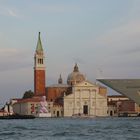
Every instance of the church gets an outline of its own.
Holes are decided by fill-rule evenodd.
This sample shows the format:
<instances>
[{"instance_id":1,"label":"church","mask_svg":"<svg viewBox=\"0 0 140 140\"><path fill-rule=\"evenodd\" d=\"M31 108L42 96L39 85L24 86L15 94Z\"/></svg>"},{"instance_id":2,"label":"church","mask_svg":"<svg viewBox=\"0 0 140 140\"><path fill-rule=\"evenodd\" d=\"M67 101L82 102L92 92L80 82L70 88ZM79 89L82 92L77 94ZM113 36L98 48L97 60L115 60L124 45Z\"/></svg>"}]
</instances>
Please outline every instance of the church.
<instances>
[{"instance_id":1,"label":"church","mask_svg":"<svg viewBox=\"0 0 140 140\"><path fill-rule=\"evenodd\" d=\"M107 91L106 87L104 87L98 84L88 81L85 76L81 73L77 64L76 63L74 67L72 73L68 74L67 81L64 85L63 80L61 74L59 78L57 84L49 85L51 86L46 86L46 76L45 55L44 53L40 35L40 32L39 32L36 50L35 49L34 62L34 97L33 97L29 99L25 99L21 100L14 104L14 111L19 114L33 114L33 115L37 113L36 108L37 108L42 96L46 96L47 106L48 112L50 112L52 117L62 117L83 116L107 116ZM24 108L21 110L19 110L19 106Z\"/></svg>"}]
</instances>

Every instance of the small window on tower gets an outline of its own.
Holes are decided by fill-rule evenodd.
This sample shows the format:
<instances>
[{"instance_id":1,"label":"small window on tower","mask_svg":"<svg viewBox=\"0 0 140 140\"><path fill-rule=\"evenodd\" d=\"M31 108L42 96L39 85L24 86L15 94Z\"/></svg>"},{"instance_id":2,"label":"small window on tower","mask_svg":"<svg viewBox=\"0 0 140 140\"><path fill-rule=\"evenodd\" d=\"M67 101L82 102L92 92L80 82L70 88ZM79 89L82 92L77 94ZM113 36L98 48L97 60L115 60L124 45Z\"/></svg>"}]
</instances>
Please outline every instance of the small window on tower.
<instances>
[{"instance_id":1,"label":"small window on tower","mask_svg":"<svg viewBox=\"0 0 140 140\"><path fill-rule=\"evenodd\" d=\"M41 64L41 59L39 59L39 64Z\"/></svg>"}]
</instances>

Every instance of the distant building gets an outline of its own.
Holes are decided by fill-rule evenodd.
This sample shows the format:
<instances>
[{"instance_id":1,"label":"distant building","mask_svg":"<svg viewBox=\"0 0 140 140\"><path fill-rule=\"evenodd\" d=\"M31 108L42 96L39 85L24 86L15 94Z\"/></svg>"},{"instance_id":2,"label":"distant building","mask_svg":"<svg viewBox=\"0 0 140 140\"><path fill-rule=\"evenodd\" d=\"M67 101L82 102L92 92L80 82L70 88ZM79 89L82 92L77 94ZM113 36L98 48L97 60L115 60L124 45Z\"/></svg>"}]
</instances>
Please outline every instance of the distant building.
<instances>
[{"instance_id":1,"label":"distant building","mask_svg":"<svg viewBox=\"0 0 140 140\"><path fill-rule=\"evenodd\" d=\"M13 105L13 112L14 110L15 114L24 115L36 115L38 112L37 113L38 109L37 109L40 103L41 99L37 98L29 98L27 99L23 99Z\"/></svg>"},{"instance_id":2,"label":"distant building","mask_svg":"<svg viewBox=\"0 0 140 140\"><path fill-rule=\"evenodd\" d=\"M69 89L71 92L71 86L64 84L53 84L53 85L46 87L46 95L47 101L50 101L57 102L58 98L59 98L63 97L65 92L68 92Z\"/></svg>"},{"instance_id":3,"label":"distant building","mask_svg":"<svg viewBox=\"0 0 140 140\"><path fill-rule=\"evenodd\" d=\"M38 110L41 100L43 96L46 96L46 87L45 83L46 83L45 75L46 71L45 64L45 57L41 41L40 32L39 32L37 45L34 57L34 97L26 99L22 99L14 104L13 107L14 113L22 115L36 115L38 114Z\"/></svg>"},{"instance_id":4,"label":"distant building","mask_svg":"<svg viewBox=\"0 0 140 140\"><path fill-rule=\"evenodd\" d=\"M63 80L61 74L58 80L58 84L54 84L46 87L45 82L46 84L45 75L46 71L45 64L45 57L42 45L40 36L40 32L39 32L37 45L34 58L34 97L27 99L23 99L19 101L13 105L14 111L15 113L23 115L35 115L38 113L37 110L38 107L42 96L46 96L46 98L48 105L48 110L51 114L52 117L57 117L78 115L93 116L107 116L107 90L106 88L96 84L92 84L92 83L86 80L85 76L81 73L80 72L77 64L75 64L74 68L72 73L69 74L67 80L67 84L63 84Z\"/></svg>"},{"instance_id":5,"label":"distant building","mask_svg":"<svg viewBox=\"0 0 140 140\"><path fill-rule=\"evenodd\" d=\"M67 117L78 115L79 116L83 115L86 116L107 116L107 96L106 92L102 93L100 93L100 89L101 88L99 85L93 84L87 81L82 81L84 82L81 82L72 86L72 92L70 94L66 94L64 97L64 116L68 116Z\"/></svg>"},{"instance_id":6,"label":"distant building","mask_svg":"<svg viewBox=\"0 0 140 140\"><path fill-rule=\"evenodd\" d=\"M51 105L52 104L48 103L44 105L44 101L42 101L42 97L34 97L32 98L22 99L19 101L13 104L13 112L14 110L15 114L24 115L33 115L39 117L44 117L45 112L49 118L50 116L51 118L51 111L49 109Z\"/></svg>"},{"instance_id":7,"label":"distant building","mask_svg":"<svg viewBox=\"0 0 140 140\"><path fill-rule=\"evenodd\" d=\"M96 84L92 84L91 82L87 81L84 75L79 72L79 69L77 63L74 67L73 72L69 74L67 80L67 84L60 83L61 80L62 82L62 78L61 75L58 81L58 84L52 85L48 87L47 86L46 93L47 99L54 102L55 105L56 103L57 108L62 107L63 107L62 113L64 117L68 117L76 115L95 116L107 116L107 90L106 88ZM60 112L56 115L59 116Z\"/></svg>"},{"instance_id":8,"label":"distant building","mask_svg":"<svg viewBox=\"0 0 140 140\"><path fill-rule=\"evenodd\" d=\"M96 79L101 82L107 86L111 88L121 94L126 96L127 97L132 100L139 105L140 105L140 79Z\"/></svg>"},{"instance_id":9,"label":"distant building","mask_svg":"<svg viewBox=\"0 0 140 140\"><path fill-rule=\"evenodd\" d=\"M0 116L2 116L13 115L14 113L13 109L13 105L17 102L21 100L22 99L12 99L8 102L6 102L6 103L2 109L0 109Z\"/></svg>"},{"instance_id":10,"label":"distant building","mask_svg":"<svg viewBox=\"0 0 140 140\"><path fill-rule=\"evenodd\" d=\"M133 101L125 96L119 95L111 95L113 96L108 96L108 115L111 116L138 116L140 113L140 109L139 105L138 105Z\"/></svg>"}]
</instances>

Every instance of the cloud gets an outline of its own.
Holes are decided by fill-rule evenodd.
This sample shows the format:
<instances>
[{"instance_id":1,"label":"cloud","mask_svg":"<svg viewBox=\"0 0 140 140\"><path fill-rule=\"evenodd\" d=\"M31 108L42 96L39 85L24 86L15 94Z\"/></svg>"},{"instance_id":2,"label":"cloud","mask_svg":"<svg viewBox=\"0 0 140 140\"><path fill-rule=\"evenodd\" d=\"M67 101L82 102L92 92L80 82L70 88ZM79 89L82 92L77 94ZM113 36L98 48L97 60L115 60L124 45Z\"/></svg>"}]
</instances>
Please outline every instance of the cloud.
<instances>
[{"instance_id":1,"label":"cloud","mask_svg":"<svg viewBox=\"0 0 140 140\"><path fill-rule=\"evenodd\" d=\"M70 5L58 4L52 5L54 4L50 5L52 4L48 5L34 5L35 11L37 8L37 10L42 12L43 11L44 12L53 13L57 13L72 12L76 12L80 10L80 7L75 5Z\"/></svg>"},{"instance_id":2,"label":"cloud","mask_svg":"<svg viewBox=\"0 0 140 140\"><path fill-rule=\"evenodd\" d=\"M125 50L122 51L122 54L124 54L128 55L133 54L140 53L140 45L136 46L132 47L134 48L129 48Z\"/></svg>"},{"instance_id":3,"label":"cloud","mask_svg":"<svg viewBox=\"0 0 140 140\"><path fill-rule=\"evenodd\" d=\"M0 15L5 16L7 16L15 18L21 18L21 16L16 8L9 8L6 6L0 6Z\"/></svg>"},{"instance_id":4,"label":"cloud","mask_svg":"<svg viewBox=\"0 0 140 140\"><path fill-rule=\"evenodd\" d=\"M97 46L104 47L109 49L114 50L115 54L116 52L116 50L126 52L124 53L128 53L140 51L140 49L137 47L140 46L140 21L133 21L128 23L127 23L116 28L114 28L110 30L103 35L98 37L97 39L96 37L95 44Z\"/></svg>"},{"instance_id":5,"label":"cloud","mask_svg":"<svg viewBox=\"0 0 140 140\"><path fill-rule=\"evenodd\" d=\"M18 53L18 49L14 48L0 48L0 56L4 57L2 56L6 55L8 56L11 55L16 55L14 54Z\"/></svg>"},{"instance_id":6,"label":"cloud","mask_svg":"<svg viewBox=\"0 0 140 140\"><path fill-rule=\"evenodd\" d=\"M31 55L31 51L26 49L9 48L0 48L0 63L1 67L0 68L0 72L7 71L15 70L24 68L31 67L33 65L32 62L34 60L30 60L32 59Z\"/></svg>"},{"instance_id":7,"label":"cloud","mask_svg":"<svg viewBox=\"0 0 140 140\"><path fill-rule=\"evenodd\" d=\"M15 17L19 17L17 13L14 11L10 9L8 9L8 12L10 16Z\"/></svg>"},{"instance_id":8,"label":"cloud","mask_svg":"<svg viewBox=\"0 0 140 140\"><path fill-rule=\"evenodd\" d=\"M94 49L94 52L96 52L96 59L92 61L94 61L98 62L98 64L102 66L101 69L103 72L104 77L128 77L126 78L133 77L138 77L139 73L140 65L139 66L140 55L139 57L140 49L140 20L132 20L134 21L130 21L124 24L119 25L119 26L108 29L105 33L99 36L93 41L92 40L92 45L91 49Z\"/></svg>"},{"instance_id":9,"label":"cloud","mask_svg":"<svg viewBox=\"0 0 140 140\"><path fill-rule=\"evenodd\" d=\"M0 88L3 94L1 94L1 102L2 102L10 98L17 97L21 97L25 90L30 89L33 87L33 55L32 57L33 51L28 48L7 48L1 47L0 50L0 78L1 76L0 84Z\"/></svg>"}]
</instances>

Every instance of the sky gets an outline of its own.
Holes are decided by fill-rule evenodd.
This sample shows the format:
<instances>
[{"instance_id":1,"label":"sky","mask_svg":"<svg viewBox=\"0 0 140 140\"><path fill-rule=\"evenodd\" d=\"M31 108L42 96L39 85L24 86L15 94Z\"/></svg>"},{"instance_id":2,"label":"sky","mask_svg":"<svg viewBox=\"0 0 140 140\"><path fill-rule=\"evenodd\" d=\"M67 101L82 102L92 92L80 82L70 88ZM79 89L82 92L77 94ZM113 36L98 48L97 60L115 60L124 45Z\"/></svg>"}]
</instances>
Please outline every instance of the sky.
<instances>
[{"instance_id":1,"label":"sky","mask_svg":"<svg viewBox=\"0 0 140 140\"><path fill-rule=\"evenodd\" d=\"M37 43L38 36L38 32L41 32L41 37L46 59L46 87L52 84L56 84L59 76L61 73L64 83L66 82L68 74L72 72L75 63L77 63L81 72L86 76L89 81L95 82L97 78L140 78L140 13L140 0L72 0L68 1L64 0L21 0L23 1L15 0L0 0L0 105L3 104L11 98L21 98L23 94L26 90L33 90L34 79L33 74L34 55Z\"/></svg>"}]
</instances>

